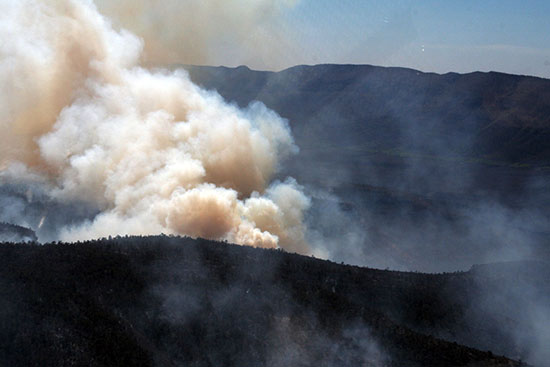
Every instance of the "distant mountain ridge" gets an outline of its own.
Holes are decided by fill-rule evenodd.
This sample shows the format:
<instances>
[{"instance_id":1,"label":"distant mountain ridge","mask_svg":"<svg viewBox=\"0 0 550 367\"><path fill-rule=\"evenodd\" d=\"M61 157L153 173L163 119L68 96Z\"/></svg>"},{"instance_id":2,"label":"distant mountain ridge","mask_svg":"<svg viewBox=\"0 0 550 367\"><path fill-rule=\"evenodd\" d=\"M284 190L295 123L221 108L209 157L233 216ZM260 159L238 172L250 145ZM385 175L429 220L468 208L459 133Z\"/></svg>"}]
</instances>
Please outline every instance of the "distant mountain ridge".
<instances>
[{"instance_id":1,"label":"distant mountain ridge","mask_svg":"<svg viewBox=\"0 0 550 367\"><path fill-rule=\"evenodd\" d=\"M326 191L350 213L344 221L346 226L357 219L358 237L364 236L364 258L397 259L386 266L429 271L468 269L472 263L508 259L497 257L505 253L528 254L550 260L550 237L547 224L550 220L550 102L550 79L488 72L434 74L403 68L390 68L365 65L329 65L297 66L278 72L255 71L243 66L235 68L200 66L185 66L194 82L243 107L257 99L287 119L300 152L282 165L279 177L293 176L300 184ZM315 200L312 212L320 213L334 209L324 194ZM323 234L328 236L343 226L339 225ZM318 216L311 220L313 226L323 221ZM343 255L344 262L356 261Z\"/></svg>"},{"instance_id":2,"label":"distant mountain ridge","mask_svg":"<svg viewBox=\"0 0 550 367\"><path fill-rule=\"evenodd\" d=\"M449 153L515 164L548 165L550 160L550 80L534 77L513 75L494 72L485 73L477 72L466 74L449 73L445 74L425 73L411 69L362 65L328 65L297 66L278 72L253 71L243 66L235 68L198 66L185 66L193 80L209 89L215 89L225 98L244 106L253 100L260 100L290 121L300 146L307 149L309 145L303 135L302 127L317 124L346 122L354 125L354 132L361 131L361 138L375 147L386 149L405 148L422 151L422 139L411 140L402 134L403 129L431 135L444 142ZM468 147L455 143L467 139Z\"/></svg>"}]
</instances>

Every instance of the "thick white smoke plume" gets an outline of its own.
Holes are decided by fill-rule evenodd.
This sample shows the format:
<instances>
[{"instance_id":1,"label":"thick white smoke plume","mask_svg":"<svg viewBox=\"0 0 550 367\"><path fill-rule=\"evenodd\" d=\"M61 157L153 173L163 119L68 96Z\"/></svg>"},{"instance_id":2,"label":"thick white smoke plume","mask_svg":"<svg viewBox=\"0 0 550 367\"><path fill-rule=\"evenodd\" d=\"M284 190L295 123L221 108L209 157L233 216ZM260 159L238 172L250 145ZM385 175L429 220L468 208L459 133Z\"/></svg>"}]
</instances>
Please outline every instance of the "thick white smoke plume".
<instances>
[{"instance_id":1,"label":"thick white smoke plume","mask_svg":"<svg viewBox=\"0 0 550 367\"><path fill-rule=\"evenodd\" d=\"M62 231L62 240L74 240L118 234L154 234L160 232L204 237L263 247L283 247L292 251L309 252L304 237L303 213L310 203L293 180L269 185L280 160L296 150L286 122L261 104L256 102L243 111L224 102L218 94L200 89L190 81L185 71L147 70L138 66L143 42L128 31L117 31L90 0L0 0L0 87L3 93L0 103L0 151L2 179L17 179L23 163L31 177L38 175L50 185L50 196L63 200L84 200L97 205L102 212L91 221Z\"/></svg>"}]
</instances>

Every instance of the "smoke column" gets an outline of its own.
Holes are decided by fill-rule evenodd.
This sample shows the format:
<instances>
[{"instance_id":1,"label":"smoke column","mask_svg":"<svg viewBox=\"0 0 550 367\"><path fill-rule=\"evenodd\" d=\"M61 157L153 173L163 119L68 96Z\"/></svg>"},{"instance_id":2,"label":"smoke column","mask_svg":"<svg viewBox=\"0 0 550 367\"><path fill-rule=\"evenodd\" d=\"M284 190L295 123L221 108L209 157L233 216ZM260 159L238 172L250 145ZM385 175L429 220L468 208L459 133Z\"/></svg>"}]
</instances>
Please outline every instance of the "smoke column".
<instances>
[{"instance_id":1,"label":"smoke column","mask_svg":"<svg viewBox=\"0 0 550 367\"><path fill-rule=\"evenodd\" d=\"M47 186L49 195L57 200L83 200L98 207L101 213L88 222L64 228L61 233L61 240L77 240L117 234L183 234L269 248L280 247L304 253L309 251L304 236L303 214L310 203L293 180L270 183L280 161L296 150L287 122L258 102L243 110L225 103L217 93L203 90L190 81L185 71L148 70L138 66L144 42L127 30L117 30L100 14L92 1L82 0L41 1L37 0L0 0L0 85L3 95L0 105L0 121L2 132L0 139L0 178L6 182L31 177Z\"/></svg>"}]
</instances>

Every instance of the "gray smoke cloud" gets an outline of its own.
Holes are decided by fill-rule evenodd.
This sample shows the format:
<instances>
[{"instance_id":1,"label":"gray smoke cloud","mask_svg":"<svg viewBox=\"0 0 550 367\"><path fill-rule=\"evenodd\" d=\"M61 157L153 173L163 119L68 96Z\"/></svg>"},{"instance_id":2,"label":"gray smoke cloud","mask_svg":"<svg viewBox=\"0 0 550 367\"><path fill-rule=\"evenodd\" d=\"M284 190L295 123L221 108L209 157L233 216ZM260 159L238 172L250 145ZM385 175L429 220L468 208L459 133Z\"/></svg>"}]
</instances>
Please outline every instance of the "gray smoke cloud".
<instances>
[{"instance_id":1,"label":"gray smoke cloud","mask_svg":"<svg viewBox=\"0 0 550 367\"><path fill-rule=\"evenodd\" d=\"M96 208L100 213L82 224L66 226L60 230L59 238L69 241L119 234L152 234L161 232L225 240L241 244L273 248L278 246L308 254L303 216L310 202L295 181L271 182L282 160L297 151L286 121L260 103L253 103L245 110L226 103L217 93L201 89L190 81L185 71L147 70L139 65L144 41L125 29L114 29L109 20L100 14L92 1L63 0L51 2L26 0L0 2L0 55L0 88L5 96L0 103L0 123L3 133L0 139L1 176L3 183L20 181L39 184L51 199L60 202L83 201Z\"/></svg>"}]
</instances>

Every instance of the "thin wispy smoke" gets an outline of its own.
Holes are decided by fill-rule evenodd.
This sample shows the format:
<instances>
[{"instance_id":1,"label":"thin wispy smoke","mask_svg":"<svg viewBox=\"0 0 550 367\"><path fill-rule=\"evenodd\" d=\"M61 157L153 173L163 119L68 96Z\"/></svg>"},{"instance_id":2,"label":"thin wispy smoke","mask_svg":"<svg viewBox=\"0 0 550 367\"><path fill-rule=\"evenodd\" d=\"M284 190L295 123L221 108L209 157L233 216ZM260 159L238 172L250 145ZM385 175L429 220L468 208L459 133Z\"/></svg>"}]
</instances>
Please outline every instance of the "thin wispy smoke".
<instances>
[{"instance_id":1,"label":"thin wispy smoke","mask_svg":"<svg viewBox=\"0 0 550 367\"><path fill-rule=\"evenodd\" d=\"M56 200L83 200L97 206L101 213L84 224L63 228L61 239L73 240L120 234L152 234L161 232L228 240L237 243L265 247L281 246L294 251L309 252L304 237L303 213L310 203L294 180L271 183L281 160L297 150L286 122L259 102L243 110L227 103L216 93L203 90L192 83L185 71L147 70L138 65L144 43L129 31L116 29L100 14L92 1L63 0L55 1L1 1L0 30L0 87L5 97L0 103L2 180L19 179L21 171L47 182L49 195Z\"/></svg>"},{"instance_id":2,"label":"thin wispy smoke","mask_svg":"<svg viewBox=\"0 0 550 367\"><path fill-rule=\"evenodd\" d=\"M281 67L289 64L289 60L294 59L299 48L295 43L285 13L293 8L300 0L191 0L179 1L175 0L163 1L161 6L156 1L142 0L128 0L118 1L98 0L97 3L102 13L106 14L118 24L140 36L145 41L143 58L145 63L150 65L169 64L215 64L234 65L245 64L252 67Z\"/></svg>"}]
</instances>

